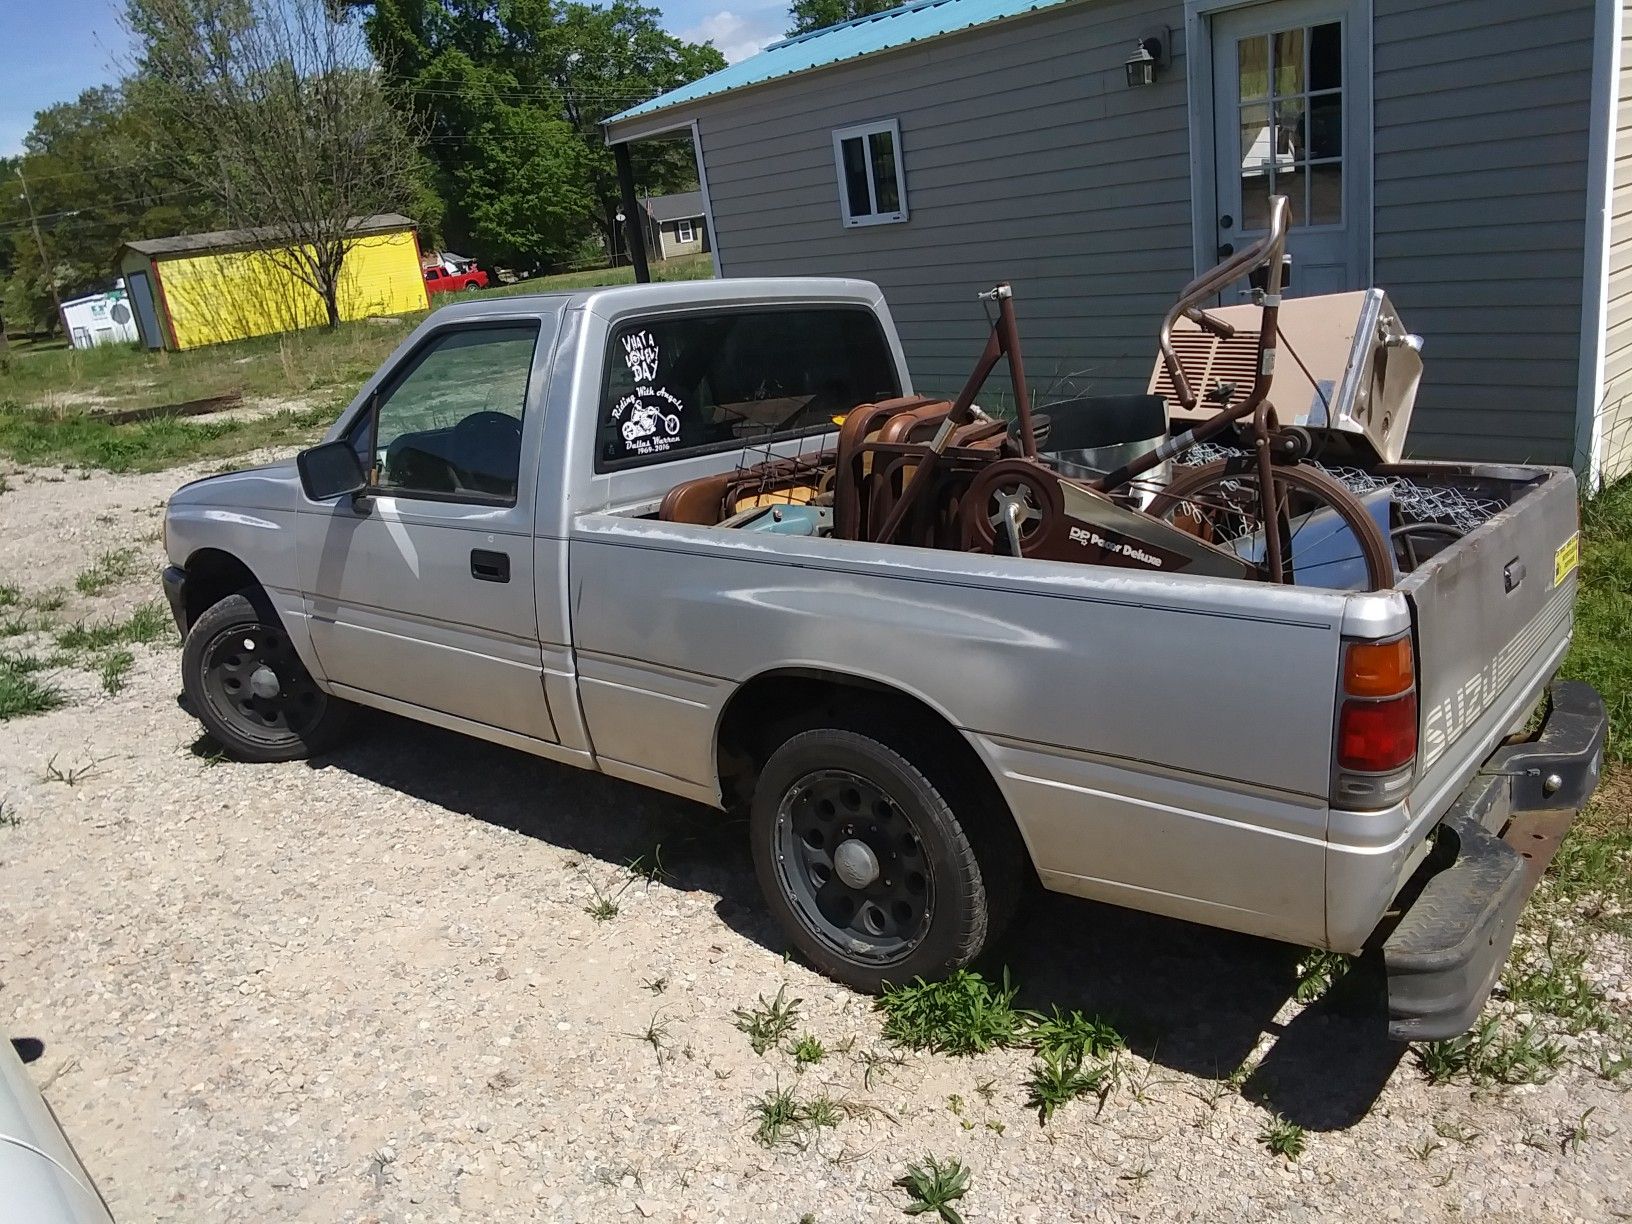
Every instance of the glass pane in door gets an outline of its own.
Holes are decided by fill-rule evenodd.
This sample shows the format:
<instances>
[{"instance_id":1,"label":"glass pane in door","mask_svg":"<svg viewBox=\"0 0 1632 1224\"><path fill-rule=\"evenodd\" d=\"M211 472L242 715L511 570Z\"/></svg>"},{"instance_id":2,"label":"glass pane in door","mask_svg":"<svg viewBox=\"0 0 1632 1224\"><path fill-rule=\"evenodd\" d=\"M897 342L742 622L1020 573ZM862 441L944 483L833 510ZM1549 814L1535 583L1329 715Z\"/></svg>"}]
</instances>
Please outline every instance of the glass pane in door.
<instances>
[{"instance_id":1,"label":"glass pane in door","mask_svg":"<svg viewBox=\"0 0 1632 1224\"><path fill-rule=\"evenodd\" d=\"M1267 226L1269 197L1278 193L1289 197L1293 225L1340 225L1343 221L1343 147L1344 101L1342 80L1343 24L1335 21L1307 27L1297 27L1239 40L1237 47L1242 226L1248 232Z\"/></svg>"}]
</instances>

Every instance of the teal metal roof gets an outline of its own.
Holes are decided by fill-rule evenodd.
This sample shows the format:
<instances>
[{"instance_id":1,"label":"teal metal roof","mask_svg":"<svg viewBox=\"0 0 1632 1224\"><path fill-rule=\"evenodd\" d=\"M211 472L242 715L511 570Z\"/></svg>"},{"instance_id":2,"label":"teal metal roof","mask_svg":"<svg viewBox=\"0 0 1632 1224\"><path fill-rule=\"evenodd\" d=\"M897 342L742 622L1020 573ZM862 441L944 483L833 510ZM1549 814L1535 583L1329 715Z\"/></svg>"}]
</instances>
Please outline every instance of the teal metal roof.
<instances>
[{"instance_id":1,"label":"teal metal roof","mask_svg":"<svg viewBox=\"0 0 1632 1224\"><path fill-rule=\"evenodd\" d=\"M774 43L756 55L686 85L618 113L604 122L613 124L690 102L987 24L1066 3L1071 0L918 0L909 4Z\"/></svg>"}]
</instances>

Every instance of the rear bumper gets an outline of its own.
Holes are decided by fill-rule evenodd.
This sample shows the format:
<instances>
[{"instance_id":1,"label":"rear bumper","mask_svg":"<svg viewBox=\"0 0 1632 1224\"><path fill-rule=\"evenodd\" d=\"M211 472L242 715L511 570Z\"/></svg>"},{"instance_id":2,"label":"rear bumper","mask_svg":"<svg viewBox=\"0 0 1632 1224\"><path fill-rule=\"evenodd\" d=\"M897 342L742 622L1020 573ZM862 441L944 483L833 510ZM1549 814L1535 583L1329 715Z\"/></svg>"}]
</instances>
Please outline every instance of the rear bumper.
<instances>
[{"instance_id":1,"label":"rear bumper","mask_svg":"<svg viewBox=\"0 0 1632 1224\"><path fill-rule=\"evenodd\" d=\"M1390 1036L1398 1041L1453 1038L1471 1028L1508 956L1518 916L1574 819L1597 787L1608 719L1600 696L1587 684L1564 680L1549 687L1550 714L1536 739L1497 750L1458 797L1439 827L1440 839L1423 872L1429 873L1382 945L1387 978Z\"/></svg>"},{"instance_id":2,"label":"rear bumper","mask_svg":"<svg viewBox=\"0 0 1632 1224\"><path fill-rule=\"evenodd\" d=\"M186 597L185 590L187 575L181 567L172 565L165 568L161 578L164 593L181 636L185 639L188 629L186 610Z\"/></svg>"}]
</instances>

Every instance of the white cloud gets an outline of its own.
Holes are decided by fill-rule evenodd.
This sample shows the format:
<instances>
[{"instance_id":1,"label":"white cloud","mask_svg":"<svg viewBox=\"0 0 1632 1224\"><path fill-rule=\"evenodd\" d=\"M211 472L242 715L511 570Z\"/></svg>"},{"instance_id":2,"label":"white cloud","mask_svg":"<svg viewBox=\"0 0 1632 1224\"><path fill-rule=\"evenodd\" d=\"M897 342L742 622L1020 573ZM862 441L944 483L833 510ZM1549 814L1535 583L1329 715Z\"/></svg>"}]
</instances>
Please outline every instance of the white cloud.
<instances>
[{"instance_id":1,"label":"white cloud","mask_svg":"<svg viewBox=\"0 0 1632 1224\"><path fill-rule=\"evenodd\" d=\"M786 14L779 10L757 14L746 18L724 8L704 18L693 27L680 32L679 37L687 41L712 43L730 63L748 58L784 36L781 27Z\"/></svg>"}]
</instances>

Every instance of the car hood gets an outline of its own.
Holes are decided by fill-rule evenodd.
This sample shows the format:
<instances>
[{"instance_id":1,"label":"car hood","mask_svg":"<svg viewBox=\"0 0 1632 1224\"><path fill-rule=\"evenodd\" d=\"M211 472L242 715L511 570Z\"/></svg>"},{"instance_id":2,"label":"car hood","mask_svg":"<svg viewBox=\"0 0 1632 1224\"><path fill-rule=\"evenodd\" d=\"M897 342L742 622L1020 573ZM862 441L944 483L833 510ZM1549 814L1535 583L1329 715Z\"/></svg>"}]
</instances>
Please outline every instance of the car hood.
<instances>
[{"instance_id":1,"label":"car hood","mask_svg":"<svg viewBox=\"0 0 1632 1224\"><path fill-rule=\"evenodd\" d=\"M272 510L291 510L296 507L300 494L299 478L294 459L268 465L206 477L182 486L173 493L168 502L169 508L204 506Z\"/></svg>"}]
</instances>

